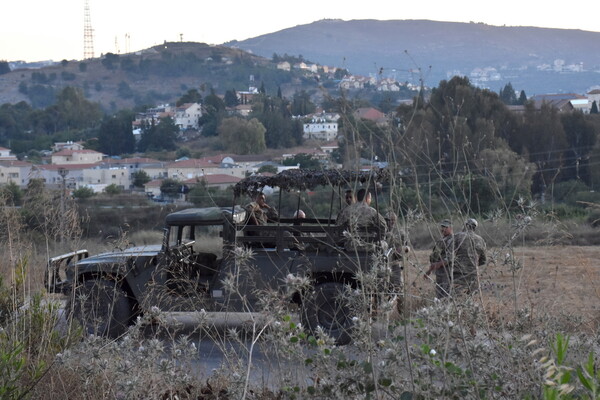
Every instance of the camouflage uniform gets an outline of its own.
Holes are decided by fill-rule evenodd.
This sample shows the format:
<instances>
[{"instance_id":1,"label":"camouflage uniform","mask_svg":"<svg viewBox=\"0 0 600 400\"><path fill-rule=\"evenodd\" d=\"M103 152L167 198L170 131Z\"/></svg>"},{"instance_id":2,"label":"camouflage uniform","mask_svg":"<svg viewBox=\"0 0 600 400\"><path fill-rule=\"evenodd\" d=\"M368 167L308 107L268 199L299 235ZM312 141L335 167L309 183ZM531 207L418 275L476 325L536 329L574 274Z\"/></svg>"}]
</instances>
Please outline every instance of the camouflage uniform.
<instances>
[{"instance_id":1,"label":"camouflage uniform","mask_svg":"<svg viewBox=\"0 0 600 400\"><path fill-rule=\"evenodd\" d=\"M245 208L248 214L248 218L252 217L252 216L256 219L257 225L265 225L269 222L277 221L278 217L277 211L273 208L261 208L257 202L250 202Z\"/></svg>"},{"instance_id":2,"label":"camouflage uniform","mask_svg":"<svg viewBox=\"0 0 600 400\"><path fill-rule=\"evenodd\" d=\"M467 229L466 231L460 232L454 235L454 241L455 251L453 275L453 280L457 290L466 293L470 293L477 288L477 280L478 266L485 264L487 260L486 253L486 244L482 237L471 230Z\"/></svg>"},{"instance_id":3,"label":"camouflage uniform","mask_svg":"<svg viewBox=\"0 0 600 400\"><path fill-rule=\"evenodd\" d=\"M372 248L372 243L368 244L363 240L364 236L364 232L361 233L361 228L372 228L379 227L383 236L387 229L387 225L385 219L373 208L364 202L357 202L343 209L340 214L336 223L349 233L349 236L345 238L345 246L346 250L357 250L361 249L366 250Z\"/></svg>"},{"instance_id":4,"label":"camouflage uniform","mask_svg":"<svg viewBox=\"0 0 600 400\"><path fill-rule=\"evenodd\" d=\"M435 270L436 282L436 298L443 298L448 296L450 291L451 280L450 278L453 265L454 253L454 234L450 234L436 241L429 258L430 263L436 263L440 261L445 261L446 265Z\"/></svg>"}]
</instances>

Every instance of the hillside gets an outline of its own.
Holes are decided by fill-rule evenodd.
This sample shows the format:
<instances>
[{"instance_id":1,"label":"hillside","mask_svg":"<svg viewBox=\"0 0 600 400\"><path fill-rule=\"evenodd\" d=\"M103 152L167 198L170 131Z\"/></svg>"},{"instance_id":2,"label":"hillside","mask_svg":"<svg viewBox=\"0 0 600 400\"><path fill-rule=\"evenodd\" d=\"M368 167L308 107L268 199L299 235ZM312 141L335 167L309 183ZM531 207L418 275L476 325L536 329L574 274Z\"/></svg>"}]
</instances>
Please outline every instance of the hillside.
<instances>
[{"instance_id":1,"label":"hillside","mask_svg":"<svg viewBox=\"0 0 600 400\"><path fill-rule=\"evenodd\" d=\"M355 74L379 74L396 76L397 80L418 83L421 78L430 86L437 86L439 81L455 74L468 75L473 82L497 91L509 81L517 89L524 89L529 94L570 92L585 93L591 86L600 85L600 33L577 30L552 29L529 27L500 27L477 23L458 23L421 20L392 20L388 21L370 20L322 20L313 23L294 27L242 41L234 41L224 44L270 58L273 53L298 55L320 64L345 67Z\"/></svg>"},{"instance_id":2,"label":"hillside","mask_svg":"<svg viewBox=\"0 0 600 400\"><path fill-rule=\"evenodd\" d=\"M55 93L65 86L81 87L89 100L100 103L106 111L110 111L142 105L154 105L164 103L173 103L188 90L194 88L208 93L213 87L219 94L231 89L239 91L247 90L252 85L260 87L263 82L267 91L275 93L280 86L283 92L294 92L294 86L302 82L302 75L278 70L271 60L236 49L199 43L177 42L157 46L134 53L119 55L109 53L101 57L83 61L71 60L37 69L19 69L0 76L0 104L27 101L38 107L47 106Z\"/></svg>"}]
</instances>

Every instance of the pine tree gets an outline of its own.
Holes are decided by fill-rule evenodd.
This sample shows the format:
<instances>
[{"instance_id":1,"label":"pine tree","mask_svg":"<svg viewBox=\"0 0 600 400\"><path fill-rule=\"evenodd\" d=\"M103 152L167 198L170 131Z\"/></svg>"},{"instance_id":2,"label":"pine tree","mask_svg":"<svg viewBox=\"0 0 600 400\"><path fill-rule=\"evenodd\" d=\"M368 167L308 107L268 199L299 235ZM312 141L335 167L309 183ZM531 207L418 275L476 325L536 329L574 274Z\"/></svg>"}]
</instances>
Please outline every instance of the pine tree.
<instances>
[{"instance_id":1,"label":"pine tree","mask_svg":"<svg viewBox=\"0 0 600 400\"><path fill-rule=\"evenodd\" d=\"M524 90L521 90L519 98L517 104L520 105L525 105L527 101L527 97Z\"/></svg>"},{"instance_id":2,"label":"pine tree","mask_svg":"<svg viewBox=\"0 0 600 400\"><path fill-rule=\"evenodd\" d=\"M590 112L590 114L597 114L599 113L598 106L596 101L593 101Z\"/></svg>"}]
</instances>

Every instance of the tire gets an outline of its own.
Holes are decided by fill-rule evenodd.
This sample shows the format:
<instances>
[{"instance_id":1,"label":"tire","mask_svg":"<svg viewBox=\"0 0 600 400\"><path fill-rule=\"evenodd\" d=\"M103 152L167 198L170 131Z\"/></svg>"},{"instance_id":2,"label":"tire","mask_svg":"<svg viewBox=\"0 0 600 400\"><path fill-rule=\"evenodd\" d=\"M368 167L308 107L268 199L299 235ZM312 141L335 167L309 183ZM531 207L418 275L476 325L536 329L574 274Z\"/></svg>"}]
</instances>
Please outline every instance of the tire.
<instances>
[{"instance_id":1,"label":"tire","mask_svg":"<svg viewBox=\"0 0 600 400\"><path fill-rule=\"evenodd\" d=\"M353 328L353 322L348 302L344 299L345 293L345 284L338 282L326 282L317 285L312 292L308 293L303 300L301 310L301 321L308 331L316 335L319 327L326 333L335 340L336 345L345 345L350 343L352 339L351 335Z\"/></svg>"},{"instance_id":2,"label":"tire","mask_svg":"<svg viewBox=\"0 0 600 400\"><path fill-rule=\"evenodd\" d=\"M127 329L132 316L132 310L126 293L120 288L118 284L112 281L103 279L92 279L85 281L74 290L68 309L72 317L78 321L84 329L87 334L92 334L112 338L116 338L124 334Z\"/></svg>"}]
</instances>

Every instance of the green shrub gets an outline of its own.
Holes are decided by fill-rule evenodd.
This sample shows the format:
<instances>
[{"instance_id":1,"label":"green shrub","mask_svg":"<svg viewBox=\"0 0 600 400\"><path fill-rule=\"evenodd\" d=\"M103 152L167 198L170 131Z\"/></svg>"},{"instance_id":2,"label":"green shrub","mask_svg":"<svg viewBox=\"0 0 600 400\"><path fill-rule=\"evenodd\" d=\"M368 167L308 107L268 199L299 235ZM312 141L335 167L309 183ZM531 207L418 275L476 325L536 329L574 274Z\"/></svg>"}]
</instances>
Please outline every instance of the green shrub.
<instances>
[{"instance_id":1,"label":"green shrub","mask_svg":"<svg viewBox=\"0 0 600 400\"><path fill-rule=\"evenodd\" d=\"M118 186L115 184L110 184L112 185L108 185L104 190L104 192L110 196L118 195L118 194L122 193L122 188Z\"/></svg>"},{"instance_id":2,"label":"green shrub","mask_svg":"<svg viewBox=\"0 0 600 400\"><path fill-rule=\"evenodd\" d=\"M80 199L81 200L87 199L95 195L95 194L92 188L85 186L83 186L73 191L73 195L76 199Z\"/></svg>"}]
</instances>

